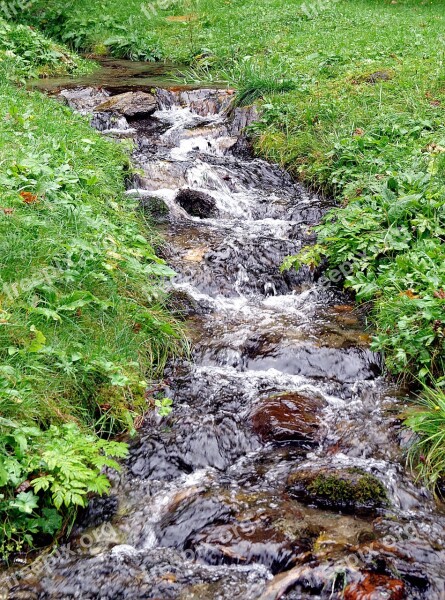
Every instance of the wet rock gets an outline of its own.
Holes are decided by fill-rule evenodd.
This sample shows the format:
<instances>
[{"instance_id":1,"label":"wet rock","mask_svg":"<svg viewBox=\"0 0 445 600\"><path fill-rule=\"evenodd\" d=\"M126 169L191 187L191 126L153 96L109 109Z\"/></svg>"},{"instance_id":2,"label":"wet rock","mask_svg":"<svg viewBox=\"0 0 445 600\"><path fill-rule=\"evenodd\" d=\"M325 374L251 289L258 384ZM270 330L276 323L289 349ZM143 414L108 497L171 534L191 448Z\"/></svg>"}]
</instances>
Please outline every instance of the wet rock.
<instances>
[{"instance_id":1,"label":"wet rock","mask_svg":"<svg viewBox=\"0 0 445 600\"><path fill-rule=\"evenodd\" d=\"M379 518L374 521L373 526L380 538L370 543L364 543L350 549L361 559L364 569L375 572L378 568L379 574L390 575L396 573L398 578L402 580L415 598L420 597L434 598L438 597L442 598L438 590L445 579L444 569L445 553L443 548L434 550L426 545L431 542L431 532L419 534L414 521L406 526L406 531L402 534L407 539L401 539L398 524L391 520L386 521L389 528L390 534L385 526L385 521ZM430 573L421 566L427 564L431 568L436 570L436 575L432 577ZM386 537L380 537L384 532Z\"/></svg>"},{"instance_id":2,"label":"wet rock","mask_svg":"<svg viewBox=\"0 0 445 600\"><path fill-rule=\"evenodd\" d=\"M337 589L341 594L341 587L342 577L338 578L339 573L336 571L335 566L315 563L310 563L297 566L283 573L278 574L268 583L264 592L257 600L278 600L282 598L288 600L300 600L313 597L313 593L317 598L326 599L334 599L338 600L342 599L342 595L336 593ZM343 565L341 571L347 579L356 578L356 572L350 568ZM289 589L293 590L289 594L283 595ZM339 579L340 585L338 584L337 579Z\"/></svg>"},{"instance_id":3,"label":"wet rock","mask_svg":"<svg viewBox=\"0 0 445 600\"><path fill-rule=\"evenodd\" d=\"M179 493L179 504L175 498L172 502L168 513L161 523L158 538L161 545L170 546L183 549L200 561L212 565L235 564L243 565L252 564L261 564L276 572L290 567L298 560L304 560L312 545L313 536L303 528L284 523L286 516L289 521L300 521L302 516L293 503L263 492L229 494L224 488L212 489L202 493L197 490L191 490L189 499L185 494L183 502Z\"/></svg>"},{"instance_id":4,"label":"wet rock","mask_svg":"<svg viewBox=\"0 0 445 600\"><path fill-rule=\"evenodd\" d=\"M145 117L150 115L156 111L157 107L157 102L155 97L151 94L138 91L136 92L129 92L114 96L94 108L95 112L112 112L117 113L126 117L133 118Z\"/></svg>"},{"instance_id":5,"label":"wet rock","mask_svg":"<svg viewBox=\"0 0 445 600\"><path fill-rule=\"evenodd\" d=\"M123 134L132 135L135 131L134 129L130 128L125 117L116 114L105 112L99 112L94 114L90 123L92 127L102 132L118 131Z\"/></svg>"},{"instance_id":6,"label":"wet rock","mask_svg":"<svg viewBox=\"0 0 445 600\"><path fill-rule=\"evenodd\" d=\"M59 95L63 98L70 107L84 114L92 112L97 105L106 101L109 95L106 91L90 87L80 88L62 90Z\"/></svg>"},{"instance_id":7,"label":"wet rock","mask_svg":"<svg viewBox=\"0 0 445 600\"><path fill-rule=\"evenodd\" d=\"M351 468L347 469L328 469L302 470L291 473L288 478L287 485L289 494L301 501L325 508L351 511L372 510L383 506L386 502L386 492L384 487L378 479L372 475L359 469Z\"/></svg>"},{"instance_id":8,"label":"wet rock","mask_svg":"<svg viewBox=\"0 0 445 600\"><path fill-rule=\"evenodd\" d=\"M385 575L381 575L369 572L365 574L363 579L359 582L352 583L347 586L344 591L344 600L403 600L406 596L404 583L399 579L393 578Z\"/></svg>"},{"instance_id":9,"label":"wet rock","mask_svg":"<svg viewBox=\"0 0 445 600\"><path fill-rule=\"evenodd\" d=\"M138 119L133 124L137 131L137 137L136 142L137 152L140 153L154 154L162 148L162 142L160 138L163 133L168 130L168 126L154 116L148 116L150 117Z\"/></svg>"},{"instance_id":10,"label":"wet rock","mask_svg":"<svg viewBox=\"0 0 445 600\"><path fill-rule=\"evenodd\" d=\"M243 132L246 127L258 119L259 116L258 111L254 105L249 107L243 107L235 108L232 114L232 120L230 126L230 131L231 135L240 136Z\"/></svg>"},{"instance_id":11,"label":"wet rock","mask_svg":"<svg viewBox=\"0 0 445 600\"><path fill-rule=\"evenodd\" d=\"M230 152L235 156L240 158L245 159L249 158L253 156L253 143L245 136L240 136L232 147Z\"/></svg>"},{"instance_id":12,"label":"wet rock","mask_svg":"<svg viewBox=\"0 0 445 600\"><path fill-rule=\"evenodd\" d=\"M41 597L38 593L40 586L38 579L31 581L29 585L18 586L14 589L11 590L7 596L8 600L37 600Z\"/></svg>"},{"instance_id":13,"label":"wet rock","mask_svg":"<svg viewBox=\"0 0 445 600\"><path fill-rule=\"evenodd\" d=\"M281 273L277 266L286 256L299 250L300 244L291 240L275 239L260 230L254 237L241 239L238 231L227 229L223 238L207 229L208 225L204 220L198 228L192 229L197 238L191 237L189 229L188 236L194 245L199 244L210 248L206 256L206 260L195 264L188 263L184 265L182 258L177 262L177 258L170 261L173 269L180 273L178 280L182 283L190 283L204 293L214 295L237 296L241 293L258 293L264 296L272 284L276 294L285 294L304 281L310 280L312 276L307 267L303 267L299 272L294 270Z\"/></svg>"},{"instance_id":14,"label":"wet rock","mask_svg":"<svg viewBox=\"0 0 445 600\"><path fill-rule=\"evenodd\" d=\"M257 370L277 369L281 372L313 378L323 378L344 383L373 379L380 373L381 368L379 356L364 348L355 348L339 349L328 347L320 347L301 344L297 346L288 344L274 346L263 347L258 354L246 361L246 368Z\"/></svg>"},{"instance_id":15,"label":"wet rock","mask_svg":"<svg viewBox=\"0 0 445 600\"><path fill-rule=\"evenodd\" d=\"M191 112L204 116L213 115L220 113L229 107L233 96L228 91L211 89L200 89L196 90L186 90L175 94L181 106L187 106Z\"/></svg>"},{"instance_id":16,"label":"wet rock","mask_svg":"<svg viewBox=\"0 0 445 600\"><path fill-rule=\"evenodd\" d=\"M214 598L220 600L253 600L261 594L268 576L265 567L253 566L249 573L238 571L222 566L217 569L188 560L186 556L168 548L158 548L133 555L106 553L100 556L78 560L73 559L54 561L50 570L44 570L39 576L39 583L32 577L28 577L11 591L9 599L64 600L142 600L147 599L177 600L178 598L190 600ZM206 591L209 595L199 596L194 593L200 589Z\"/></svg>"},{"instance_id":17,"label":"wet rock","mask_svg":"<svg viewBox=\"0 0 445 600\"><path fill-rule=\"evenodd\" d=\"M188 188L179 191L175 199L175 200L186 212L192 216L202 218L208 218L216 216L218 212L216 209L216 201L208 194Z\"/></svg>"},{"instance_id":18,"label":"wet rock","mask_svg":"<svg viewBox=\"0 0 445 600\"><path fill-rule=\"evenodd\" d=\"M204 302L200 302L200 303L184 290L179 289L175 289L170 292L167 302L168 308L177 316L181 318L191 317L195 315L207 314L212 311L212 307L210 304L206 306Z\"/></svg>"},{"instance_id":19,"label":"wet rock","mask_svg":"<svg viewBox=\"0 0 445 600\"><path fill-rule=\"evenodd\" d=\"M231 564L247 564L258 563L268 567L274 574L290 567L310 549L310 543L306 540L296 540L290 541L284 534L273 528L250 522L219 525L203 529L189 540L188 547L192 549L198 559L212 565Z\"/></svg>"},{"instance_id":20,"label":"wet rock","mask_svg":"<svg viewBox=\"0 0 445 600\"><path fill-rule=\"evenodd\" d=\"M147 196L140 199L140 204L141 208L153 218L157 221L165 221L169 214L169 210L168 206L165 201L158 197L154 196Z\"/></svg>"},{"instance_id":21,"label":"wet rock","mask_svg":"<svg viewBox=\"0 0 445 600\"><path fill-rule=\"evenodd\" d=\"M295 441L314 442L318 427L317 413L321 408L323 404L319 399L305 397L299 394L291 392L270 397L263 400L255 407L251 415L252 428L264 440L270 440L278 442L288 442Z\"/></svg>"},{"instance_id":22,"label":"wet rock","mask_svg":"<svg viewBox=\"0 0 445 600\"><path fill-rule=\"evenodd\" d=\"M157 426L146 426L140 439L130 448L130 454L127 460L131 474L136 477L145 479L154 476L158 479L170 480L184 473L191 473L199 469L209 466L223 471L239 457L258 447L258 441L244 429L242 419L236 415L214 418L210 415L198 417L196 413L185 411L181 413L180 408L175 408L175 422L165 422L172 427L160 432Z\"/></svg>"},{"instance_id":23,"label":"wet rock","mask_svg":"<svg viewBox=\"0 0 445 600\"><path fill-rule=\"evenodd\" d=\"M104 522L111 521L118 509L119 503L118 497L114 494L109 496L99 497L95 497L91 499L87 507L80 516L79 526L84 528L97 526Z\"/></svg>"},{"instance_id":24,"label":"wet rock","mask_svg":"<svg viewBox=\"0 0 445 600\"><path fill-rule=\"evenodd\" d=\"M224 498L222 498L202 494L186 500L175 507L165 517L160 523L158 536L159 544L166 547L184 548L189 537L194 534L200 531L208 524L218 520L223 522L228 520L229 516L234 512L234 506Z\"/></svg>"}]
</instances>

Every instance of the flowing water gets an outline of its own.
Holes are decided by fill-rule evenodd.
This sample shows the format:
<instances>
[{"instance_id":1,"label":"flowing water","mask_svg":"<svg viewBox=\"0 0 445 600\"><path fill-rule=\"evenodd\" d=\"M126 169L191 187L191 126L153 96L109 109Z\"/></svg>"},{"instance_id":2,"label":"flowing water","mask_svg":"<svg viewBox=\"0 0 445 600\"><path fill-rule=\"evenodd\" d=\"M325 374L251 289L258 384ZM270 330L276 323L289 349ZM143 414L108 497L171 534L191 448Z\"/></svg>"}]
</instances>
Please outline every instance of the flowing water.
<instances>
[{"instance_id":1,"label":"flowing water","mask_svg":"<svg viewBox=\"0 0 445 600\"><path fill-rule=\"evenodd\" d=\"M114 474L112 496L94 500L74 533L67 553L55 557L51 564L26 575L10 592L9 598L74 599L105 599L258 600L318 598L373 599L445 599L445 517L428 492L415 485L403 466L403 448L407 440L398 418L406 404L402 394L381 376L381 359L371 352L359 310L317 271L279 272L283 258L314 240L310 229L328 207L328 202L304 189L279 168L251 156L241 129L256 116L254 110L230 109L231 93L214 90L182 91L157 90L158 109L152 116L131 121L96 114L92 124L111 135L135 138L135 161L141 170L127 191L140 199L141 207L166 230L164 256L177 274L172 283L172 305L185 316L193 345L192 358L171 363L161 385L174 402L174 413L163 419L151 414L142 427L121 475ZM71 105L86 112L103 100L103 91L81 89L62 92ZM349 489L339 498L335 481L367 487L360 497Z\"/></svg>"}]
</instances>

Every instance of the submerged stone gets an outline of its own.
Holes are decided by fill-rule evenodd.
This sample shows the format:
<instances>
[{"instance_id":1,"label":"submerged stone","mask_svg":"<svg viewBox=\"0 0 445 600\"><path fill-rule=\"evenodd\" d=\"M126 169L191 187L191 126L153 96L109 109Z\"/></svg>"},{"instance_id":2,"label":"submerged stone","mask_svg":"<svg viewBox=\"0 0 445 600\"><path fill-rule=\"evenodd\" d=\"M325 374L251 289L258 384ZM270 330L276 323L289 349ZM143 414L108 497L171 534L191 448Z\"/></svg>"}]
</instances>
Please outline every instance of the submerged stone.
<instances>
[{"instance_id":1,"label":"submerged stone","mask_svg":"<svg viewBox=\"0 0 445 600\"><path fill-rule=\"evenodd\" d=\"M247 564L258 563L267 567L274 573L290 568L296 562L297 558L305 555L310 550L310 544L308 540L290 540L281 532L272 527L265 526L261 524L252 522L223 524L206 528L195 535L189 542L189 546L199 560L211 565L232 564Z\"/></svg>"},{"instance_id":2,"label":"submerged stone","mask_svg":"<svg viewBox=\"0 0 445 600\"><path fill-rule=\"evenodd\" d=\"M370 572L365 574L363 579L359 582L355 582L348 585L344 591L344 600L402 600L406 597L405 592L405 587L404 582L399 579Z\"/></svg>"},{"instance_id":3,"label":"submerged stone","mask_svg":"<svg viewBox=\"0 0 445 600\"><path fill-rule=\"evenodd\" d=\"M318 399L305 397L297 393L284 393L262 400L254 409L251 415L252 428L264 440L270 440L278 442L290 442L295 441L314 442L318 427L317 414L324 404Z\"/></svg>"},{"instance_id":4,"label":"submerged stone","mask_svg":"<svg viewBox=\"0 0 445 600\"><path fill-rule=\"evenodd\" d=\"M344 510L371 510L384 506L387 498L385 489L381 482L374 476L360 469L351 468L347 469L330 470L328 469L302 470L289 474L287 484L290 495L301 501L314 504L324 508Z\"/></svg>"}]
</instances>

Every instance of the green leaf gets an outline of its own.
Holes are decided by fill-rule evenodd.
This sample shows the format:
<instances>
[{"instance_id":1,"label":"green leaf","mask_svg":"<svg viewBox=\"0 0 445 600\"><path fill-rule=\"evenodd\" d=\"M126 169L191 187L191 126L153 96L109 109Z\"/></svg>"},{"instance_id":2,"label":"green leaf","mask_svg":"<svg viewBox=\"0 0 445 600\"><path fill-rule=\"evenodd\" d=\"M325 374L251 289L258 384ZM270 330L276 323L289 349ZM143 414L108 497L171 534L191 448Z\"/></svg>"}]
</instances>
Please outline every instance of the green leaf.
<instances>
[{"instance_id":1,"label":"green leaf","mask_svg":"<svg viewBox=\"0 0 445 600\"><path fill-rule=\"evenodd\" d=\"M43 517L35 519L35 523L39 530L46 534L52 535L61 529L63 521L62 517L55 509L47 508L43 508L42 513Z\"/></svg>"},{"instance_id":2,"label":"green leaf","mask_svg":"<svg viewBox=\"0 0 445 600\"><path fill-rule=\"evenodd\" d=\"M33 338L26 348L27 352L32 353L37 353L41 351L45 346L46 342L46 338L44 334L33 325L30 328Z\"/></svg>"},{"instance_id":3,"label":"green leaf","mask_svg":"<svg viewBox=\"0 0 445 600\"><path fill-rule=\"evenodd\" d=\"M0 461L0 487L2 487L6 485L9 479L9 475L8 473L4 467L4 466Z\"/></svg>"},{"instance_id":4,"label":"green leaf","mask_svg":"<svg viewBox=\"0 0 445 600\"><path fill-rule=\"evenodd\" d=\"M36 314L40 314L46 317L48 320L51 319L55 321L61 322L62 320L60 316L56 311L43 307L38 307L29 309L32 313Z\"/></svg>"},{"instance_id":5,"label":"green leaf","mask_svg":"<svg viewBox=\"0 0 445 600\"><path fill-rule=\"evenodd\" d=\"M71 312L90 304L103 304L100 300L90 292L78 290L63 298L62 298L60 303L58 307L58 311L67 311Z\"/></svg>"},{"instance_id":6,"label":"green leaf","mask_svg":"<svg viewBox=\"0 0 445 600\"><path fill-rule=\"evenodd\" d=\"M34 509L38 508L38 499L31 490L28 492L23 492L19 493L14 501L10 502L10 506L17 509L21 512L27 514L33 514Z\"/></svg>"}]
</instances>

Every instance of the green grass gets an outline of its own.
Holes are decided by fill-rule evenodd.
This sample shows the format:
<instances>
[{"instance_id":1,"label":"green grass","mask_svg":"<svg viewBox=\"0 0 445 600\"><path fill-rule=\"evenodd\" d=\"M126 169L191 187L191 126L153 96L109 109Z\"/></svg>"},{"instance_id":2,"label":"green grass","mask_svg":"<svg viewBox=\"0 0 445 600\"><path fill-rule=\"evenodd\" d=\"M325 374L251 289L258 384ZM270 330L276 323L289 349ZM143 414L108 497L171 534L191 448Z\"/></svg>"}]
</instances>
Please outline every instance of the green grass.
<instances>
[{"instance_id":1,"label":"green grass","mask_svg":"<svg viewBox=\"0 0 445 600\"><path fill-rule=\"evenodd\" d=\"M65 47L52 41L34 29L26 25L10 23L0 18L0 70L3 79L17 80L22 78L37 77L43 77L49 75L60 75L88 73L95 68L94 63L83 60L71 52Z\"/></svg>"},{"instance_id":2,"label":"green grass","mask_svg":"<svg viewBox=\"0 0 445 600\"><path fill-rule=\"evenodd\" d=\"M407 419L406 424L418 435L418 441L411 447L408 458L411 466L417 470L420 478L429 484L431 488L435 489L437 485L441 484L443 494L443 476L445 469L445 396L443 389L437 387L433 389L425 389L423 395L419 398L418 407Z\"/></svg>"},{"instance_id":3,"label":"green grass","mask_svg":"<svg viewBox=\"0 0 445 600\"><path fill-rule=\"evenodd\" d=\"M134 419L152 406L145 397L147 381L160 375L167 358L184 348L182 330L165 306L164 282L172 273L154 251L160 241L139 210L135 201L125 196L125 178L129 171L129 147L108 140L90 128L88 121L56 101L18 87L14 82L36 74L65 74L92 68L62 47L22 25L9 25L0 20L0 453L0 557L50 541L72 518L75 506L84 506L90 492L104 493L110 486L99 470L105 465L116 467L116 463L103 456L124 456L126 447L106 440L112 434L134 429Z\"/></svg>"}]
</instances>

